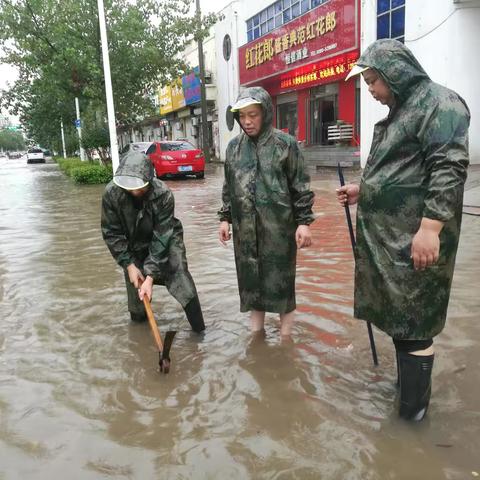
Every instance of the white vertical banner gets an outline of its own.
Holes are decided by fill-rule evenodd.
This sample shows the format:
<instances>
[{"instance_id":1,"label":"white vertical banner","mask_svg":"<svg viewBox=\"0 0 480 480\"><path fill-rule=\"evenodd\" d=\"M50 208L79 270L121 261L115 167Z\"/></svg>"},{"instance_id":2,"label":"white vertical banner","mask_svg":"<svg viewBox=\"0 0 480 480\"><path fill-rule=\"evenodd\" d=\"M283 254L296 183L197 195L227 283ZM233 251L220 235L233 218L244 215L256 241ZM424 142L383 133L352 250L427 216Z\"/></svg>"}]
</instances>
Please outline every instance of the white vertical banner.
<instances>
[{"instance_id":1,"label":"white vertical banner","mask_svg":"<svg viewBox=\"0 0 480 480\"><path fill-rule=\"evenodd\" d=\"M97 0L98 6L99 21L101 40L105 85L106 95L107 111L110 140L110 146L113 172L115 172L119 164L119 159L116 128L115 119L115 113L112 88L111 79L108 44L103 0Z\"/></svg>"}]
</instances>

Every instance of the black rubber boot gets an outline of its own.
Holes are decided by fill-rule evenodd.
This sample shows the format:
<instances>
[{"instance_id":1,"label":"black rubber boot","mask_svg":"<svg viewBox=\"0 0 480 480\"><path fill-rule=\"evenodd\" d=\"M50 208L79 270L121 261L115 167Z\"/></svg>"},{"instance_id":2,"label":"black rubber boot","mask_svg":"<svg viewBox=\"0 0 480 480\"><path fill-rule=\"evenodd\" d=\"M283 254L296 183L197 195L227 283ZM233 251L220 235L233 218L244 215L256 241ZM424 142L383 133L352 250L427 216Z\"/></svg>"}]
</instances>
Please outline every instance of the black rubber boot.
<instances>
[{"instance_id":1,"label":"black rubber boot","mask_svg":"<svg viewBox=\"0 0 480 480\"><path fill-rule=\"evenodd\" d=\"M130 314L132 322L139 323L145 322L147 321L147 317L145 313L136 313L130 312Z\"/></svg>"},{"instance_id":2,"label":"black rubber boot","mask_svg":"<svg viewBox=\"0 0 480 480\"><path fill-rule=\"evenodd\" d=\"M399 413L400 417L406 420L417 421L421 421L426 415L429 403L431 392L431 376L434 359L434 355L426 356L419 356L410 354L406 352L398 352L400 379L400 406Z\"/></svg>"},{"instance_id":3,"label":"black rubber boot","mask_svg":"<svg viewBox=\"0 0 480 480\"><path fill-rule=\"evenodd\" d=\"M202 312L198 296L195 296L186 306L184 309L185 313L193 331L199 333L205 330L205 326Z\"/></svg>"}]
</instances>

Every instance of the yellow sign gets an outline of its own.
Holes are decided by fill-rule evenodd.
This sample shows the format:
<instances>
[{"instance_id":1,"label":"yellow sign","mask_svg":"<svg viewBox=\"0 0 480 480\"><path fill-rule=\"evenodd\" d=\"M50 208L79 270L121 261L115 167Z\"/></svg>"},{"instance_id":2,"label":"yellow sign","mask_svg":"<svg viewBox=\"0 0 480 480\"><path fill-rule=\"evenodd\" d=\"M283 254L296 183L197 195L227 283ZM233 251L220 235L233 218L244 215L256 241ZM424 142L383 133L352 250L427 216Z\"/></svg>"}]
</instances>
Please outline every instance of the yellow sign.
<instances>
[{"instance_id":1,"label":"yellow sign","mask_svg":"<svg viewBox=\"0 0 480 480\"><path fill-rule=\"evenodd\" d=\"M286 32L281 36L274 38L269 38L259 42L245 51L245 61L247 70L263 64L273 59L275 55L278 55L285 51L288 51L296 47L304 45L306 42L334 31L337 26L336 11L331 11L319 17L316 21L312 21Z\"/></svg>"},{"instance_id":2,"label":"yellow sign","mask_svg":"<svg viewBox=\"0 0 480 480\"><path fill-rule=\"evenodd\" d=\"M164 115L173 111L172 92L171 85L160 87L159 92L160 115Z\"/></svg>"},{"instance_id":3,"label":"yellow sign","mask_svg":"<svg viewBox=\"0 0 480 480\"><path fill-rule=\"evenodd\" d=\"M182 82L181 78L179 78L170 85L171 89L172 107L173 111L179 110L185 107L186 103L182 86Z\"/></svg>"}]
</instances>

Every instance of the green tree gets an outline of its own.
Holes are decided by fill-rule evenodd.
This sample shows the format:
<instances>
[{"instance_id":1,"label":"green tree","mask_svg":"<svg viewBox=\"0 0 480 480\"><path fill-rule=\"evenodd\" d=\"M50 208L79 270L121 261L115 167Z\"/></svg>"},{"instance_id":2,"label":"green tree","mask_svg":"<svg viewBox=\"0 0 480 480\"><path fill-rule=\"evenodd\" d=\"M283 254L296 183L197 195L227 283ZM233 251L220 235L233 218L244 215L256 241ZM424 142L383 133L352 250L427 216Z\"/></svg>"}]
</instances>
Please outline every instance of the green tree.
<instances>
[{"instance_id":1,"label":"green tree","mask_svg":"<svg viewBox=\"0 0 480 480\"><path fill-rule=\"evenodd\" d=\"M15 65L19 71L19 78L8 91L2 92L1 103L20 116L31 138L43 145L52 145L60 135L60 117L68 127L75 119L74 97L80 98L81 111L105 111L104 82L97 5L96 0L0 0L0 38L4 45L3 62ZM183 73L186 67L180 59L180 54L196 32L202 36L217 18L213 14L203 18L199 27L195 18L189 15L191 0L137 0L134 4L129 0L106 0L105 5L109 42L110 57L117 123L128 125L155 112L148 92L155 92L158 85L163 84Z\"/></svg>"},{"instance_id":2,"label":"green tree","mask_svg":"<svg viewBox=\"0 0 480 480\"><path fill-rule=\"evenodd\" d=\"M0 150L7 151L19 151L25 149L25 142L23 137L20 132L14 131L7 129L2 129L0 132Z\"/></svg>"}]
</instances>

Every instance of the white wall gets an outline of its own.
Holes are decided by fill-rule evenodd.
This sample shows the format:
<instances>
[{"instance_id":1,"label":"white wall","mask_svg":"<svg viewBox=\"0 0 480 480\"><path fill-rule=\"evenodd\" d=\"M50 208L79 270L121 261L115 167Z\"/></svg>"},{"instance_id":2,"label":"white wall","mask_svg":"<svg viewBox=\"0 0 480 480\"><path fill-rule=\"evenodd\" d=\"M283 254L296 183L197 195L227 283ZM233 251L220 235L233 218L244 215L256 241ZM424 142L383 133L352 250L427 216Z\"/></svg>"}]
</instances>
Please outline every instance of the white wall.
<instances>
[{"instance_id":1,"label":"white wall","mask_svg":"<svg viewBox=\"0 0 480 480\"><path fill-rule=\"evenodd\" d=\"M464 2L453 4L453 0L422 0L415 9L410 8L407 0L406 17L406 45L410 48L432 79L436 82L454 90L464 98L471 110L470 143L470 155L472 163L480 163L480 137L478 133L480 129L480 102L477 86L480 80L480 1Z\"/></svg>"},{"instance_id":2,"label":"white wall","mask_svg":"<svg viewBox=\"0 0 480 480\"><path fill-rule=\"evenodd\" d=\"M480 63L479 59L480 43L480 35L478 31L480 24L480 0L455 2L451 0L406 0L405 43L412 51L433 81L452 89L459 93L466 101L471 111L472 118L470 130L470 157L472 163L480 163L480 137L477 133L480 129L480 101L476 86L480 78ZM389 110L373 100L362 81L361 102L361 162L365 165L372 139L374 123L386 116ZM363 0L362 5L362 38L361 47L362 51L376 39L376 2Z\"/></svg>"},{"instance_id":3,"label":"white wall","mask_svg":"<svg viewBox=\"0 0 480 480\"><path fill-rule=\"evenodd\" d=\"M217 86L218 94L217 101L219 126L218 124L219 139L219 143L218 147L221 161L225 161L225 156L226 148L231 139L232 139L241 132L237 124L232 131L228 130L226 122L226 113L227 107L235 102L239 94L238 48L246 42L246 8L250 1L233 1L219 13L223 15L223 19L215 25L215 33L217 57ZM232 53L228 62L224 59L223 52L223 42L226 34L230 36L232 44Z\"/></svg>"}]
</instances>

